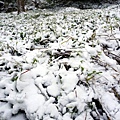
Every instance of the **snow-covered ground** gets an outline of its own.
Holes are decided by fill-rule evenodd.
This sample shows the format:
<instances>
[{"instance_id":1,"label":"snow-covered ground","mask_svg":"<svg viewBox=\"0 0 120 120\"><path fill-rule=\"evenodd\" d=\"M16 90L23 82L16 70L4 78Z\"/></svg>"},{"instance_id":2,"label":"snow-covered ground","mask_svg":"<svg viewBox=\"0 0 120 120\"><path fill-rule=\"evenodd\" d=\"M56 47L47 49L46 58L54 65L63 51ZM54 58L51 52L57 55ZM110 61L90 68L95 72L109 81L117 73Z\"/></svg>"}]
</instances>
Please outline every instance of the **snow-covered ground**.
<instances>
[{"instance_id":1,"label":"snow-covered ground","mask_svg":"<svg viewBox=\"0 0 120 120\"><path fill-rule=\"evenodd\" d=\"M76 120L120 120L120 48L120 12L119 5L115 5L104 9L90 9L82 10L70 7L66 8L46 9L30 11L17 15L17 13L0 13L0 120Z\"/></svg>"}]
</instances>

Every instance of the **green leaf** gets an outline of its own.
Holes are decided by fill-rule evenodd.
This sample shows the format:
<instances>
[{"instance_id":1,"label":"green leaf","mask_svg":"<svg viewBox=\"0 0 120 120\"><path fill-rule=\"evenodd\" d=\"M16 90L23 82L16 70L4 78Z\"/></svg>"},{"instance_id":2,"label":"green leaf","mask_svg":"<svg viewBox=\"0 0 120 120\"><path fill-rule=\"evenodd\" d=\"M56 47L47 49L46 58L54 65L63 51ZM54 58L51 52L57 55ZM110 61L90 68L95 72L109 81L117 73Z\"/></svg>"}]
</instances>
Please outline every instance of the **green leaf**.
<instances>
[{"instance_id":1,"label":"green leaf","mask_svg":"<svg viewBox=\"0 0 120 120\"><path fill-rule=\"evenodd\" d=\"M81 67L81 71L83 72L84 71L84 67Z\"/></svg>"},{"instance_id":2,"label":"green leaf","mask_svg":"<svg viewBox=\"0 0 120 120\"><path fill-rule=\"evenodd\" d=\"M12 81L16 81L18 78L18 76L14 76L12 79Z\"/></svg>"},{"instance_id":3,"label":"green leaf","mask_svg":"<svg viewBox=\"0 0 120 120\"><path fill-rule=\"evenodd\" d=\"M32 64L34 64L38 62L39 61L35 58L34 57Z\"/></svg>"},{"instance_id":4,"label":"green leaf","mask_svg":"<svg viewBox=\"0 0 120 120\"><path fill-rule=\"evenodd\" d=\"M103 72L98 72L94 71L90 73L88 73L88 77L86 79L87 82L93 78L96 77L94 76Z\"/></svg>"},{"instance_id":5,"label":"green leaf","mask_svg":"<svg viewBox=\"0 0 120 120\"><path fill-rule=\"evenodd\" d=\"M95 72L96 74L96 71L92 71L94 72L88 73L88 76L90 76L94 74Z\"/></svg>"},{"instance_id":6,"label":"green leaf","mask_svg":"<svg viewBox=\"0 0 120 120\"><path fill-rule=\"evenodd\" d=\"M23 32L22 33L21 31L20 36L22 39L23 41L24 37Z\"/></svg>"}]
</instances>

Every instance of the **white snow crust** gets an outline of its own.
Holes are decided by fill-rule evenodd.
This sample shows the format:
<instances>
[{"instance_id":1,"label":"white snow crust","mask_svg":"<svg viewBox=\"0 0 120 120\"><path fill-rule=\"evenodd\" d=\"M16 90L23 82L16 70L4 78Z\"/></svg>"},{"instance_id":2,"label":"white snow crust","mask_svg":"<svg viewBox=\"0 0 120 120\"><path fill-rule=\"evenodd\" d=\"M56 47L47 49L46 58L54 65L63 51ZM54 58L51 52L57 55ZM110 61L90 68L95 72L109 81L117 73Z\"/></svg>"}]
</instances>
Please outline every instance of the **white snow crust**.
<instances>
[{"instance_id":1,"label":"white snow crust","mask_svg":"<svg viewBox=\"0 0 120 120\"><path fill-rule=\"evenodd\" d=\"M111 120L120 120L120 48L120 5L116 5L103 9L92 9L82 10L75 8L68 7L68 8L44 9L26 12L19 15L15 12L11 13L0 13L0 120L7 120L64 120L108 120L108 115ZM99 108L92 98L99 100L103 108ZM101 109L103 110L103 115L98 111Z\"/></svg>"}]
</instances>

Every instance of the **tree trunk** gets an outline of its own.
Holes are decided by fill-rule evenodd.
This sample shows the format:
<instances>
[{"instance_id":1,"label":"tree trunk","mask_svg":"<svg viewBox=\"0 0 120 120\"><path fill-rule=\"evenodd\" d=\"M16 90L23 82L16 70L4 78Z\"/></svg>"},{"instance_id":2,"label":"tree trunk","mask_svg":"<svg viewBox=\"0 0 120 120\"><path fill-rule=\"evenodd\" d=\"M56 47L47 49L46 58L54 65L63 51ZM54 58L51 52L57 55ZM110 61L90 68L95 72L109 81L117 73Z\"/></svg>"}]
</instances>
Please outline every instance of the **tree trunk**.
<instances>
[{"instance_id":1,"label":"tree trunk","mask_svg":"<svg viewBox=\"0 0 120 120\"><path fill-rule=\"evenodd\" d=\"M18 8L18 14L20 14L20 12L25 12L25 4L26 0L17 0Z\"/></svg>"}]
</instances>

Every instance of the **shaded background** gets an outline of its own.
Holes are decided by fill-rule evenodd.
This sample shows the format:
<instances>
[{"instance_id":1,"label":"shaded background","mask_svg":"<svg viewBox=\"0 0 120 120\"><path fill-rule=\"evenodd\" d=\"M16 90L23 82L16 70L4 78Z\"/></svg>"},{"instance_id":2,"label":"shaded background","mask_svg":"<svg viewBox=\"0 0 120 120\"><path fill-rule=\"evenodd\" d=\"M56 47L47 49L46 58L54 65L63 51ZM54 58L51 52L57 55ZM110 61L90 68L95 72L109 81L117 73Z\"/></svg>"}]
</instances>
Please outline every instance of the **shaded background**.
<instances>
[{"instance_id":1,"label":"shaded background","mask_svg":"<svg viewBox=\"0 0 120 120\"><path fill-rule=\"evenodd\" d=\"M81 9L92 8L100 8L106 5L107 6L113 4L118 4L120 1L120 0L26 0L26 8L27 10L39 8L47 8L62 7L76 7ZM17 0L0 0L0 12L10 12L17 11Z\"/></svg>"}]
</instances>

